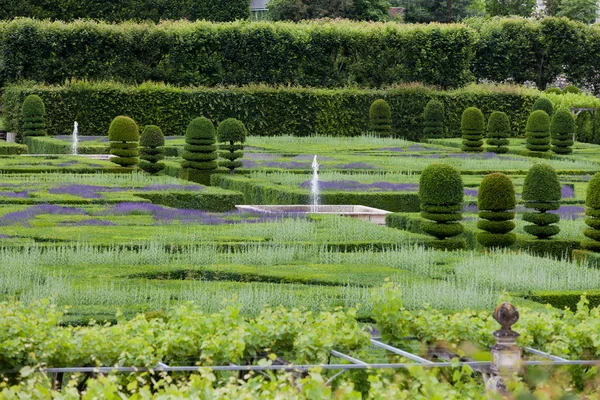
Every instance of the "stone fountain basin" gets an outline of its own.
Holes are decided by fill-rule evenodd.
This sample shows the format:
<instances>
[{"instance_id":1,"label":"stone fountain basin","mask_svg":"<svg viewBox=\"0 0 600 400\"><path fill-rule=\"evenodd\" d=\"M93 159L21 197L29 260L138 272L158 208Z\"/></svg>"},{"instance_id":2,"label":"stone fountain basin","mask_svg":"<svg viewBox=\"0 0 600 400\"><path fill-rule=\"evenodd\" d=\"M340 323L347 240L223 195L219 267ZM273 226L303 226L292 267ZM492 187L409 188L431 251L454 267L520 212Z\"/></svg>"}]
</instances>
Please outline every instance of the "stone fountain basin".
<instances>
[{"instance_id":1,"label":"stone fountain basin","mask_svg":"<svg viewBox=\"0 0 600 400\"><path fill-rule=\"evenodd\" d=\"M391 212L379 209L360 205L320 205L316 206L310 205L236 205L237 210L255 213L290 213L325 214L340 215L347 216L375 223L381 225L385 225L385 216Z\"/></svg>"}]
</instances>

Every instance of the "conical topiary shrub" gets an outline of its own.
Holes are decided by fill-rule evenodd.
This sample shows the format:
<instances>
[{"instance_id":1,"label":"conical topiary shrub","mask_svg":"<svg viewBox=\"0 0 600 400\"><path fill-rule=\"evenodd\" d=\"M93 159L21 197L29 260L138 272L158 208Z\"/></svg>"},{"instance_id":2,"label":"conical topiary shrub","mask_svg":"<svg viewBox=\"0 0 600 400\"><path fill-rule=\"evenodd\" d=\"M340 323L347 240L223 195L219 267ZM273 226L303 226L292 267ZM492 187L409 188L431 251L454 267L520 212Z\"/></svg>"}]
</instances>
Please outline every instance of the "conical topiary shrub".
<instances>
[{"instance_id":1,"label":"conical topiary shrub","mask_svg":"<svg viewBox=\"0 0 600 400\"><path fill-rule=\"evenodd\" d=\"M481 182L478 194L478 206L480 219L476 225L485 232L478 232L476 236L478 242L485 247L508 247L515 243L516 239L516 234L511 231L516 227L514 221L516 202L514 187L510 178L502 173L497 172L487 175Z\"/></svg>"},{"instance_id":2,"label":"conical topiary shrub","mask_svg":"<svg viewBox=\"0 0 600 400\"><path fill-rule=\"evenodd\" d=\"M219 165L229 169L231 174L234 174L235 168L241 167L242 163L239 158L243 157L243 152L246 135L246 129L244 124L240 121L234 118L227 118L218 125L217 131L217 135L219 143L219 156L225 160L219 162Z\"/></svg>"},{"instance_id":3,"label":"conical topiary shrub","mask_svg":"<svg viewBox=\"0 0 600 400\"><path fill-rule=\"evenodd\" d=\"M554 110L552 102L547 98L545 97L539 97L534 103L533 108L532 106L532 111L540 110L544 111L551 117L553 114Z\"/></svg>"},{"instance_id":4,"label":"conical topiary shrub","mask_svg":"<svg viewBox=\"0 0 600 400\"><path fill-rule=\"evenodd\" d=\"M501 154L508 152L508 148L510 133L510 123L508 117L504 112L494 111L489 118L487 128L487 137L488 151Z\"/></svg>"},{"instance_id":5,"label":"conical topiary shrub","mask_svg":"<svg viewBox=\"0 0 600 400\"><path fill-rule=\"evenodd\" d=\"M557 154L569 154L572 152L573 138L575 130L575 121L570 111L564 108L560 109L553 115L550 128L552 141L552 151Z\"/></svg>"},{"instance_id":6,"label":"conical topiary shrub","mask_svg":"<svg viewBox=\"0 0 600 400\"><path fill-rule=\"evenodd\" d=\"M370 117L370 122L371 130L375 132L382 137L387 137L391 135L392 129L392 122L391 109L389 105L386 101L382 99L378 99L373 102L370 107L369 113Z\"/></svg>"},{"instance_id":7,"label":"conical topiary shrub","mask_svg":"<svg viewBox=\"0 0 600 400\"><path fill-rule=\"evenodd\" d=\"M25 99L22 106L23 122L23 137L40 136L46 136L45 107L43 100L37 95L28 95Z\"/></svg>"},{"instance_id":8,"label":"conical topiary shrub","mask_svg":"<svg viewBox=\"0 0 600 400\"><path fill-rule=\"evenodd\" d=\"M133 167L139 163L138 155L139 137L139 131L138 126L132 118L125 116L117 116L111 123L109 128L108 137L110 144L110 153L116 157L111 157L112 162L125 167Z\"/></svg>"},{"instance_id":9,"label":"conical topiary shrub","mask_svg":"<svg viewBox=\"0 0 600 400\"><path fill-rule=\"evenodd\" d=\"M484 115L477 107L469 107L463 112L461 120L462 140L462 150L466 152L482 152L483 150Z\"/></svg>"},{"instance_id":10,"label":"conical topiary shrub","mask_svg":"<svg viewBox=\"0 0 600 400\"><path fill-rule=\"evenodd\" d=\"M463 184L460 172L452 165L435 163L428 166L423 170L420 177L419 196L421 204L421 217L431 221L422 222L421 226L422 230L438 239L438 243L432 243L433 247L450 249L463 248L467 245L464 241L450 241L445 239L455 237L464 231L463 225L459 222L462 218Z\"/></svg>"},{"instance_id":11,"label":"conical topiary shrub","mask_svg":"<svg viewBox=\"0 0 600 400\"><path fill-rule=\"evenodd\" d=\"M443 104L439 101L435 100L430 100L425 107L423 116L424 118L424 128L423 130L424 138L439 138L443 137L444 133L444 108Z\"/></svg>"},{"instance_id":12,"label":"conical topiary shrub","mask_svg":"<svg viewBox=\"0 0 600 400\"><path fill-rule=\"evenodd\" d=\"M586 111L581 111L577 116L575 121L576 129L576 140L580 142L589 143L593 143L593 125L592 120L590 114Z\"/></svg>"},{"instance_id":13,"label":"conical topiary shrub","mask_svg":"<svg viewBox=\"0 0 600 400\"><path fill-rule=\"evenodd\" d=\"M186 144L184 147L182 167L180 176L184 179L186 179L204 184L210 184L210 176L217 168L217 150L215 133L215 129L213 123L205 117L198 117L191 121L186 130L185 137Z\"/></svg>"},{"instance_id":14,"label":"conical topiary shrub","mask_svg":"<svg viewBox=\"0 0 600 400\"><path fill-rule=\"evenodd\" d=\"M162 130L157 125L147 125L142 132L140 139L140 168L149 173L156 174L166 167L161 161L165 156L164 146L165 142L164 136Z\"/></svg>"},{"instance_id":15,"label":"conical topiary shrub","mask_svg":"<svg viewBox=\"0 0 600 400\"><path fill-rule=\"evenodd\" d=\"M534 223L523 228L528 233L535 236L539 239L545 239L560 233L560 227L552 224L558 223L560 219L560 215L547 213L550 210L555 210L560 207L561 193L561 187L558 176L555 171L550 165L544 164L535 164L530 169L524 181L523 187L522 198L525 207L534 209L538 212L528 212L523 214L523 220Z\"/></svg>"},{"instance_id":16,"label":"conical topiary shrub","mask_svg":"<svg viewBox=\"0 0 600 400\"><path fill-rule=\"evenodd\" d=\"M581 246L584 249L596 252L600 252L600 173L596 173L589 182L587 190L585 203L586 209L586 216L585 223L589 226L583 231L586 238L582 241Z\"/></svg>"},{"instance_id":17,"label":"conical topiary shrub","mask_svg":"<svg viewBox=\"0 0 600 400\"><path fill-rule=\"evenodd\" d=\"M547 152L550 148L550 119L547 113L541 110L536 110L531 113L527 121L526 130L526 148L535 152Z\"/></svg>"}]
</instances>

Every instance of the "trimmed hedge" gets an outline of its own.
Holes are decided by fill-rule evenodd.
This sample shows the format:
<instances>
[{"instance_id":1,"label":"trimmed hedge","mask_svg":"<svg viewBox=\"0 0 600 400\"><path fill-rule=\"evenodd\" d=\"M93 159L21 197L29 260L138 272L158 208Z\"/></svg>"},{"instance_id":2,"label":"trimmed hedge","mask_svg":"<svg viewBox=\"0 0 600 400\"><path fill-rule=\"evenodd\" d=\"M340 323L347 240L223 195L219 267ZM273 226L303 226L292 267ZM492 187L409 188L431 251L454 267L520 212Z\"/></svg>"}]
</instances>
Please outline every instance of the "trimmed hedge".
<instances>
[{"instance_id":1,"label":"trimmed hedge","mask_svg":"<svg viewBox=\"0 0 600 400\"><path fill-rule=\"evenodd\" d=\"M546 240L528 239L523 238L517 241L517 247L530 253L537 256L554 258L555 259L571 259L573 253L580 248L580 243L578 240L564 239L556 239L554 238Z\"/></svg>"},{"instance_id":2,"label":"trimmed hedge","mask_svg":"<svg viewBox=\"0 0 600 400\"><path fill-rule=\"evenodd\" d=\"M181 173L180 178L205 184L210 180L210 175L216 170L218 165L216 160L218 157L217 152L215 128L212 121L205 117L197 117L190 122L186 130L185 139L186 144L182 156L184 160L181 164Z\"/></svg>"},{"instance_id":3,"label":"trimmed hedge","mask_svg":"<svg viewBox=\"0 0 600 400\"><path fill-rule=\"evenodd\" d=\"M0 155L14 155L27 154L28 152L28 146L24 144L11 143L5 142L0 142Z\"/></svg>"},{"instance_id":4,"label":"trimmed hedge","mask_svg":"<svg viewBox=\"0 0 600 400\"><path fill-rule=\"evenodd\" d=\"M575 121L570 111L564 108L558 110L552 117L550 129L552 141L552 151L557 154L568 154L572 153L573 138L575 130Z\"/></svg>"},{"instance_id":5,"label":"trimmed hedge","mask_svg":"<svg viewBox=\"0 0 600 400\"><path fill-rule=\"evenodd\" d=\"M160 127L153 125L146 125L140 137L140 168L149 173L156 174L165 168L164 163L160 162L165 156L164 146L165 142L164 136Z\"/></svg>"},{"instance_id":6,"label":"trimmed hedge","mask_svg":"<svg viewBox=\"0 0 600 400\"><path fill-rule=\"evenodd\" d=\"M197 209L215 212L220 212L229 211L235 209L235 205L243 203L243 195L238 192L210 187L201 191L187 192L152 191L134 192L136 196L150 200L154 204L158 204L174 208L191 209Z\"/></svg>"},{"instance_id":7,"label":"trimmed hedge","mask_svg":"<svg viewBox=\"0 0 600 400\"><path fill-rule=\"evenodd\" d=\"M246 137L246 128L242 122L234 118L229 118L219 123L217 130L217 136L219 143L219 156L225 160L219 161L219 166L229 169L231 174L234 174L235 169L243 166L242 162L238 159L243 157L244 144Z\"/></svg>"},{"instance_id":8,"label":"trimmed hedge","mask_svg":"<svg viewBox=\"0 0 600 400\"><path fill-rule=\"evenodd\" d=\"M526 148L531 151L538 152L545 152L550 150L550 119L547 113L542 110L536 110L531 113L527 121L526 131L527 139Z\"/></svg>"},{"instance_id":9,"label":"trimmed hedge","mask_svg":"<svg viewBox=\"0 0 600 400\"><path fill-rule=\"evenodd\" d=\"M561 185L557 173L550 165L544 164L535 164L530 169L523 183L522 198L525 207L534 209L538 212L528 212L523 214L523 220L534 223L531 225L525 225L524 230L528 233L535 236L539 239L546 239L559 233L560 227L552 224L559 222L560 218L559 214L546 214L546 211L558 209L560 207L561 193ZM546 112L538 111L544 114Z\"/></svg>"},{"instance_id":10,"label":"trimmed hedge","mask_svg":"<svg viewBox=\"0 0 600 400\"><path fill-rule=\"evenodd\" d=\"M277 204L281 205L310 204L311 196L308 191L296 188L279 185L265 180L255 179L237 175L213 174L211 178L211 185L243 193L244 197L244 204ZM413 193L385 192L327 192L320 193L321 204L328 205L342 204L349 205L363 205L395 212L418 212L420 204L418 196Z\"/></svg>"},{"instance_id":11,"label":"trimmed hedge","mask_svg":"<svg viewBox=\"0 0 600 400\"><path fill-rule=\"evenodd\" d=\"M167 136L184 134L187 123L201 112L210 119L219 121L231 117L241 120L252 134L266 136L292 135L297 136L356 136L369 130L369 122L365 115L374 99L384 98L394 111L392 136L420 141L423 136L423 119L414 117L422 115L425 105L433 98L444 104L444 124L451 136L460 136L461 113L471 104L477 103L485 114L489 114L496 110L506 110L514 135L525 133L525 123L532 105L540 93L535 90L510 86L474 86L452 91L438 91L416 84L396 87L384 90L338 89L314 89L308 88L252 86L237 88L181 88L149 83L138 86L131 86L108 82L98 83L70 82L62 86L48 86L29 83L5 87L3 98L7 129L14 132L21 131L21 104L28 94L38 94L45 101L49 135L71 134L75 115L81 131L89 135L105 135L113 116L127 113L142 125L159 125ZM286 118L282 118L281 109L286 110Z\"/></svg>"},{"instance_id":12,"label":"trimmed hedge","mask_svg":"<svg viewBox=\"0 0 600 400\"><path fill-rule=\"evenodd\" d=\"M461 126L463 142L462 143L462 151L469 152L483 152L483 134L485 122L484 123L485 118L481 110L476 107L469 107L463 112L461 120Z\"/></svg>"},{"instance_id":13,"label":"trimmed hedge","mask_svg":"<svg viewBox=\"0 0 600 400\"><path fill-rule=\"evenodd\" d=\"M43 101L38 95L32 94L27 96L23 102L22 108L23 124L22 136L27 137L46 136L47 132L46 128L45 113L45 107Z\"/></svg>"},{"instance_id":14,"label":"trimmed hedge","mask_svg":"<svg viewBox=\"0 0 600 400\"><path fill-rule=\"evenodd\" d=\"M370 124L371 130L377 134L382 137L387 137L391 135L392 129L392 118L391 109L389 105L385 100L381 99L376 99L371 105L369 110Z\"/></svg>"},{"instance_id":15,"label":"trimmed hedge","mask_svg":"<svg viewBox=\"0 0 600 400\"><path fill-rule=\"evenodd\" d=\"M510 122L508 117L505 112L494 111L489 118L487 128L487 137L488 151L500 154L508 153L508 148L510 133L511 135Z\"/></svg>"},{"instance_id":16,"label":"trimmed hedge","mask_svg":"<svg viewBox=\"0 0 600 400\"><path fill-rule=\"evenodd\" d=\"M584 230L584 234L587 238L582 241L581 246L583 249L595 252L600 253L600 228L599 230L600 222L600 173L596 173L589 182L587 190L585 203L586 207L586 223L589 227Z\"/></svg>"},{"instance_id":17,"label":"trimmed hedge","mask_svg":"<svg viewBox=\"0 0 600 400\"><path fill-rule=\"evenodd\" d=\"M423 114L424 123L423 136L424 139L435 138L440 138L444 136L444 104L437 100L430 100L425 107Z\"/></svg>"},{"instance_id":18,"label":"trimmed hedge","mask_svg":"<svg viewBox=\"0 0 600 400\"><path fill-rule=\"evenodd\" d=\"M511 232L515 227L514 218L514 213L509 210L514 210L516 206L516 197L513 184L510 178L500 172L487 175L481 182L478 193L478 209L480 210L479 217L483 219L478 221L477 227L485 232L477 232L477 240L483 247L508 247L515 243L516 239L516 235Z\"/></svg>"},{"instance_id":19,"label":"trimmed hedge","mask_svg":"<svg viewBox=\"0 0 600 400\"><path fill-rule=\"evenodd\" d=\"M118 116L113 119L110 125L108 132L108 136L110 143L110 153L116 157L111 157L111 161L123 167L136 166L139 162L138 154L139 131L138 125L132 118L125 116Z\"/></svg>"},{"instance_id":20,"label":"trimmed hedge","mask_svg":"<svg viewBox=\"0 0 600 400\"><path fill-rule=\"evenodd\" d=\"M166 21L157 25L124 23L116 25L88 20L69 23L22 19L0 23L0 57L3 67L0 71L0 83L28 79L40 82L60 83L73 78L97 80L112 79L124 82L158 81L181 85L239 85L253 83L336 87L356 84L365 87L379 87L400 82L417 82L445 87L459 87L471 81L470 63L473 56L477 33L464 25L454 24L409 25L393 23L367 23L339 21L291 23L266 21L249 22L241 21L219 24L208 22Z\"/></svg>"},{"instance_id":21,"label":"trimmed hedge","mask_svg":"<svg viewBox=\"0 0 600 400\"><path fill-rule=\"evenodd\" d=\"M515 295L525 299L534 301L543 304L549 304L554 307L562 310L566 307L573 311L577 310L577 305L584 294L589 302L588 306L591 308L597 308L600 304L600 291L537 291L526 294L521 294L515 293Z\"/></svg>"}]
</instances>

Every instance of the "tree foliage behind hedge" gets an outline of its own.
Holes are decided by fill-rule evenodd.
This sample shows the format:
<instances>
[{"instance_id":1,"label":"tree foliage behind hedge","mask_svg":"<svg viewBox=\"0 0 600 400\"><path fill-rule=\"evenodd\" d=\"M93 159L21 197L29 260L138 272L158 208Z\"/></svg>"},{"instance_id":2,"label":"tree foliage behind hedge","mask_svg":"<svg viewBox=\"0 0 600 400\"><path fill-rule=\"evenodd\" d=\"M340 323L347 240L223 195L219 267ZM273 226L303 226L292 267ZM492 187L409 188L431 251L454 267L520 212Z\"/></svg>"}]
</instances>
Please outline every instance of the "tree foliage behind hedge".
<instances>
[{"instance_id":1,"label":"tree foliage behind hedge","mask_svg":"<svg viewBox=\"0 0 600 400\"><path fill-rule=\"evenodd\" d=\"M156 22L167 19L176 20L181 19L219 21L233 21L237 19L247 19L250 15L250 0L117 0L87 0L83 1L63 0L41 1L37 0L2 0L0 10L0 19L9 20L15 17L27 17L39 19L56 19L67 21L84 18L97 19L113 22L129 20L150 20Z\"/></svg>"},{"instance_id":2,"label":"tree foliage behind hedge","mask_svg":"<svg viewBox=\"0 0 600 400\"><path fill-rule=\"evenodd\" d=\"M142 125L159 125L166 135L183 135L188 122L201 113L216 122L231 117L237 118L244 123L250 135L276 136L283 135L305 136L316 135L351 136L359 135L369 130L368 110L374 100L384 98L393 110L392 136L420 140L423 134L423 119L415 117L421 115L426 104L433 98L444 104L444 124L452 136L460 136L460 121L464 109L475 103L488 116L495 110L506 110L514 134L524 133L527 115L539 93L534 90L504 86L475 86L453 91L438 91L419 85L400 86L384 90L334 89L321 89L255 86L236 88L177 88L164 85L147 83L139 86L131 86L108 82L100 83L72 82L62 86L23 84L6 87L3 98L7 128L17 133L21 126L21 104L28 94L37 94L45 101L48 135L71 134L73 119L78 121L81 135L105 135L111 120L117 115L128 114ZM285 115L280 111L285 108Z\"/></svg>"}]
</instances>

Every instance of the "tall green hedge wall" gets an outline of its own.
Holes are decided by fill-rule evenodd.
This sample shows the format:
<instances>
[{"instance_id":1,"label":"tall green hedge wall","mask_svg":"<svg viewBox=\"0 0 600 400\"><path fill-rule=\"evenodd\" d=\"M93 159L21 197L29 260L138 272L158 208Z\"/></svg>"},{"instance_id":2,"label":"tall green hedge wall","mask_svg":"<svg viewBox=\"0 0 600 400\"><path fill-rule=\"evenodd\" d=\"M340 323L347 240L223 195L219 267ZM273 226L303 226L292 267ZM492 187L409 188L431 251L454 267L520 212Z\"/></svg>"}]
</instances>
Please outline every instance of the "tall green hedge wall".
<instances>
[{"instance_id":1,"label":"tall green hedge wall","mask_svg":"<svg viewBox=\"0 0 600 400\"><path fill-rule=\"evenodd\" d=\"M495 110L505 111L510 118L513 134L524 133L528 113L540 92L534 90L505 86L474 86L452 91L438 91L419 85L404 85L385 90L355 89L320 89L285 87L250 86L238 88L180 88L148 83L138 86L130 86L114 83L96 83L72 82L62 86L51 86L27 84L7 86L3 96L6 125L9 130L17 132L22 129L20 107L27 94L38 94L45 102L48 135L71 134L73 121L78 121L80 135L105 135L112 119L117 115L128 114L142 126L151 124L161 126L165 135L183 135L189 121L201 114L217 122L233 116L245 124L250 135L276 136L283 135L307 136L314 135L353 136L369 130L369 107L375 99L384 98L393 110L392 136L418 140L422 138L423 126L422 111L429 100L434 98L445 104L444 124L452 135L460 137L460 120L464 109L475 104L488 116Z\"/></svg>"},{"instance_id":2,"label":"tall green hedge wall","mask_svg":"<svg viewBox=\"0 0 600 400\"><path fill-rule=\"evenodd\" d=\"M3 0L0 4L0 19L7 20L17 17L27 17L39 19L57 19L68 21L83 18L100 19L112 22L131 20L150 20L155 22L168 19L174 20L183 19L196 20L203 19L211 21L233 21L237 19L247 19L250 14L250 0L92 0L78 1L70 0Z\"/></svg>"},{"instance_id":3,"label":"tall green hedge wall","mask_svg":"<svg viewBox=\"0 0 600 400\"><path fill-rule=\"evenodd\" d=\"M473 30L461 25L414 25L365 23L342 21L300 23L270 22L237 22L217 24L206 22L165 22L157 25L126 23L116 25L91 21L77 21L69 23L19 19L0 23L0 82L27 79L49 83L62 83L66 78L110 79L137 84L148 80L189 85L246 84L250 83L291 84L332 87L355 83L369 88L401 82L419 82L446 87L458 87L472 80L469 68L477 35Z\"/></svg>"},{"instance_id":4,"label":"tall green hedge wall","mask_svg":"<svg viewBox=\"0 0 600 400\"><path fill-rule=\"evenodd\" d=\"M563 18L547 18L539 20L516 18L489 19L470 19L462 24L405 25L394 23L368 23L341 21L291 23L256 22L240 21L229 23L189 22L165 22L157 25L126 22L118 25L90 21L56 22L22 19L0 22L0 83L26 79L50 83L62 83L66 78L110 79L133 83L150 80L182 85L202 85L263 83L334 87L354 84L365 87L379 87L400 82L416 81L446 87L457 87L476 79L517 82L534 81L541 90L563 72L571 83L587 85L600 94L600 75L595 72L600 62L600 26L590 26ZM224 1L205 1L219 8ZM227 17L234 18L235 13L227 11ZM107 2L94 0L94 5Z\"/></svg>"}]
</instances>

